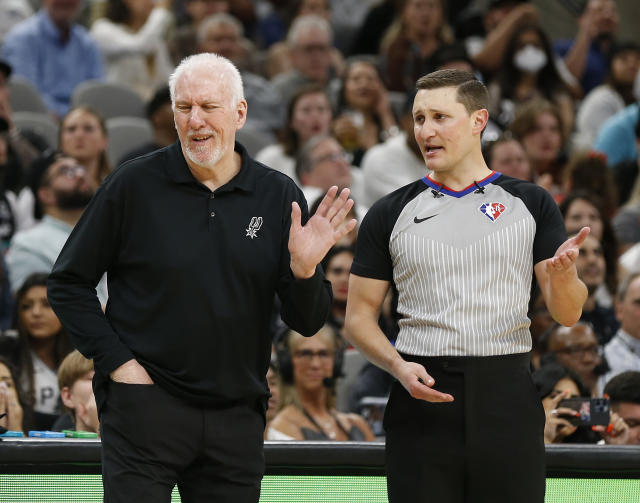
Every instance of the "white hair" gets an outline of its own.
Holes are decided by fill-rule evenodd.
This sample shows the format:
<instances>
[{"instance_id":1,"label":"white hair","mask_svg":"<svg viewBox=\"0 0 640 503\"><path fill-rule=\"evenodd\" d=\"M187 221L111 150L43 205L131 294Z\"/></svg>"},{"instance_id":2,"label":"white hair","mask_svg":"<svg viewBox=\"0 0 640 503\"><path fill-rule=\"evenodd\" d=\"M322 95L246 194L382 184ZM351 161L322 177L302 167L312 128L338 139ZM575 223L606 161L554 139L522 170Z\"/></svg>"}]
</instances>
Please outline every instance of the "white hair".
<instances>
[{"instance_id":1,"label":"white hair","mask_svg":"<svg viewBox=\"0 0 640 503\"><path fill-rule=\"evenodd\" d=\"M287 34L287 42L289 46L293 47L297 46L297 42L300 35L311 30L319 29L327 33L331 42L333 35L330 23L324 18L317 15L310 15L298 16L293 22Z\"/></svg>"},{"instance_id":2,"label":"white hair","mask_svg":"<svg viewBox=\"0 0 640 503\"><path fill-rule=\"evenodd\" d=\"M203 68L208 70L213 78L216 78L230 89L232 105L234 108L244 97L242 78L240 73L236 66L225 57L212 53L202 53L190 56L181 61L169 78L168 84L169 84L172 108L175 108L175 92L177 83L184 73L188 74L198 69Z\"/></svg>"},{"instance_id":3,"label":"white hair","mask_svg":"<svg viewBox=\"0 0 640 503\"><path fill-rule=\"evenodd\" d=\"M232 26L236 31L239 37L243 36L244 32L243 26L233 15L222 12L211 15L202 20L197 30L196 38L199 43L202 43L207 37L209 31L213 28L222 25Z\"/></svg>"}]
</instances>

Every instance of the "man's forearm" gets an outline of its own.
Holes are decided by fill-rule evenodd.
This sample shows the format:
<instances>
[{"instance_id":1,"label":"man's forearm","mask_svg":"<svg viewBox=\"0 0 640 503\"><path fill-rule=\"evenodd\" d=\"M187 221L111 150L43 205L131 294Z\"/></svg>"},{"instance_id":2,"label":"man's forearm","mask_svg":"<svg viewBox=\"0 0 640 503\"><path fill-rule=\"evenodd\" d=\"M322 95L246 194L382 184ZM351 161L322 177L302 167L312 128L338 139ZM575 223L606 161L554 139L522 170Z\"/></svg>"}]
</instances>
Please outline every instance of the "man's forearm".
<instances>
[{"instance_id":1,"label":"man's forearm","mask_svg":"<svg viewBox=\"0 0 640 503\"><path fill-rule=\"evenodd\" d=\"M587 298L587 288L578 277L574 267L574 271L570 271L565 274L550 275L548 280L547 291L547 306L552 317L559 323L566 326L572 326L580 319L583 306Z\"/></svg>"}]
</instances>

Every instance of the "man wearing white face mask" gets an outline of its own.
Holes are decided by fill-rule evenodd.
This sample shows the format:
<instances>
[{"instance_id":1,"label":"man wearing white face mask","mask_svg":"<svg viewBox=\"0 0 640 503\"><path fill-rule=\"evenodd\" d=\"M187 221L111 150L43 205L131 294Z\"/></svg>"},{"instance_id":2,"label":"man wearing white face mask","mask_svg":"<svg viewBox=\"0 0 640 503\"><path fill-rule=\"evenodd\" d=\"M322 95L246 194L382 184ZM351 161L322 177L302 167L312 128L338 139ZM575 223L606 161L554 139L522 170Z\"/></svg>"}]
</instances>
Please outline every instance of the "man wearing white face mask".
<instances>
[{"instance_id":1,"label":"man wearing white face mask","mask_svg":"<svg viewBox=\"0 0 640 503\"><path fill-rule=\"evenodd\" d=\"M513 120L519 108L532 100L542 98L550 101L560 110L567 135L573 129L574 111L569 88L555 62L548 37L538 25L532 24L521 28L509 42L502 66L489 86L490 99L489 111L502 127L507 127Z\"/></svg>"}]
</instances>

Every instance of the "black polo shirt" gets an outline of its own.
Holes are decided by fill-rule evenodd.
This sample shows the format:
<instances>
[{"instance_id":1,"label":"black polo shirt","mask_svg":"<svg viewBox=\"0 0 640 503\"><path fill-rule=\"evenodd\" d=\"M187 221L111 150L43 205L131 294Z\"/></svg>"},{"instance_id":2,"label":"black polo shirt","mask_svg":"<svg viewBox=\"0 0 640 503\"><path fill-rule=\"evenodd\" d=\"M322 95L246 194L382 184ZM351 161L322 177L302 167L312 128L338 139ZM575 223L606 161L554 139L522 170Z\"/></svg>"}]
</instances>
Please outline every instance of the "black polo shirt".
<instances>
[{"instance_id":1,"label":"black polo shirt","mask_svg":"<svg viewBox=\"0 0 640 503\"><path fill-rule=\"evenodd\" d=\"M241 171L229 182L213 192L194 178L177 143L123 164L104 181L71 234L54 267L47 286L51 304L79 350L96 364L96 396L99 408L104 402L103 386L110 372L134 357L159 386L193 404L214 405L265 396L269 393L265 378L271 351L271 339L268 327L275 293L282 301L282 318L288 325L305 335L312 335L326 322L331 302L331 288L318 268L312 279L295 280L290 269L288 241L292 200L298 201L306 221L307 211L303 194L290 178L251 159L240 143L235 148L242 158ZM108 276L109 302L103 315L94 288L105 270Z\"/></svg>"}]
</instances>

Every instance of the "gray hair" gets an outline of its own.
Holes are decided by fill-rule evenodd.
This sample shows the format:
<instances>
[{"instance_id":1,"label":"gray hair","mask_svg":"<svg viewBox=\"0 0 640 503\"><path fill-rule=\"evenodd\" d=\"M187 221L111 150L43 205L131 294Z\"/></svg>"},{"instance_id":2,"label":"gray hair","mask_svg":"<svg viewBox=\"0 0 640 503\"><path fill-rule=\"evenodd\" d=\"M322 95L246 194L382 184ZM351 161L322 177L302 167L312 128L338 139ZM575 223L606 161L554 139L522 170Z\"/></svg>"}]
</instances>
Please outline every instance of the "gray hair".
<instances>
[{"instance_id":1,"label":"gray hair","mask_svg":"<svg viewBox=\"0 0 640 503\"><path fill-rule=\"evenodd\" d=\"M628 289L632 282L640 276L640 272L635 272L627 275L623 278L619 285L617 294L618 296L618 300L622 302L625 300L627 293Z\"/></svg>"},{"instance_id":2,"label":"gray hair","mask_svg":"<svg viewBox=\"0 0 640 503\"><path fill-rule=\"evenodd\" d=\"M189 56L181 61L169 78L169 84L172 108L175 108L175 93L177 82L183 74L192 72L198 68L204 68L210 71L212 77L216 78L227 86L230 91L231 95L232 106L236 106L244 97L242 78L240 73L236 66L225 57L212 53L203 53Z\"/></svg>"},{"instance_id":3,"label":"gray hair","mask_svg":"<svg viewBox=\"0 0 640 503\"><path fill-rule=\"evenodd\" d=\"M302 146L296 159L295 172L298 179L300 180L301 175L305 173L310 173L313 169L312 153L318 145L329 139L334 139L334 137L328 134L318 134L308 139Z\"/></svg>"},{"instance_id":4,"label":"gray hair","mask_svg":"<svg viewBox=\"0 0 640 503\"><path fill-rule=\"evenodd\" d=\"M213 28L223 25L229 25L234 28L239 36L243 36L244 30L242 24L232 15L225 13L219 13L208 16L202 21L197 30L196 38L198 43L202 43L207 37L209 31Z\"/></svg>"},{"instance_id":5,"label":"gray hair","mask_svg":"<svg viewBox=\"0 0 640 503\"><path fill-rule=\"evenodd\" d=\"M287 44L291 47L296 47L298 39L301 34L315 29L319 29L327 33L331 43L333 36L333 32L330 23L325 19L317 15L306 15L295 18L287 34Z\"/></svg>"}]
</instances>

